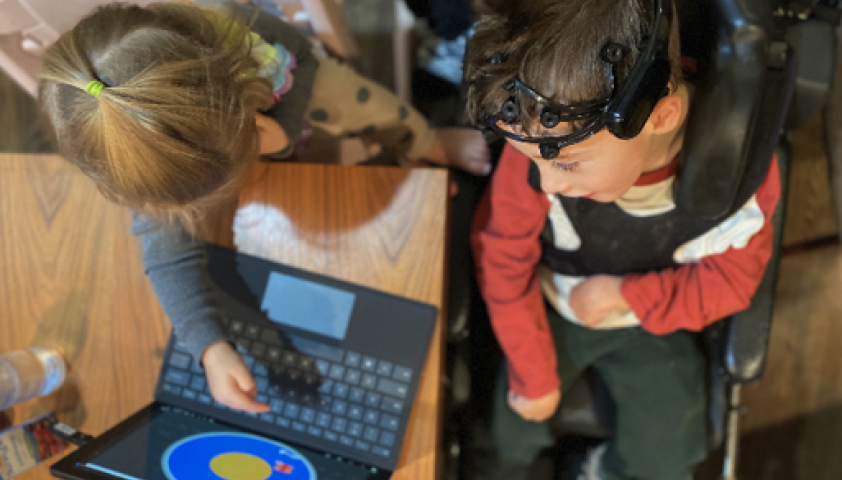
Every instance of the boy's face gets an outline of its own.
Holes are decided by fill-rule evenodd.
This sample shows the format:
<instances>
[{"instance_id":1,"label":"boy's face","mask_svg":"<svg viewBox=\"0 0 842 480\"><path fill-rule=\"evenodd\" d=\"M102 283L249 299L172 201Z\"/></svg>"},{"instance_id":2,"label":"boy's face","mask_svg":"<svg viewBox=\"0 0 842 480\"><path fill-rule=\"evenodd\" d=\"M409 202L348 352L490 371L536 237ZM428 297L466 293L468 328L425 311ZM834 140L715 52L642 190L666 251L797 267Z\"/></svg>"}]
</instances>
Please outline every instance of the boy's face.
<instances>
[{"instance_id":1,"label":"boy's face","mask_svg":"<svg viewBox=\"0 0 842 480\"><path fill-rule=\"evenodd\" d=\"M650 159L651 135L646 126L635 138L627 140L618 139L605 128L585 141L562 149L557 158L548 160L541 156L538 145L507 139L512 146L529 157L540 169L542 190L549 194L558 194L569 197L584 197L606 203L615 201L628 191L642 173L646 171Z\"/></svg>"}]
</instances>

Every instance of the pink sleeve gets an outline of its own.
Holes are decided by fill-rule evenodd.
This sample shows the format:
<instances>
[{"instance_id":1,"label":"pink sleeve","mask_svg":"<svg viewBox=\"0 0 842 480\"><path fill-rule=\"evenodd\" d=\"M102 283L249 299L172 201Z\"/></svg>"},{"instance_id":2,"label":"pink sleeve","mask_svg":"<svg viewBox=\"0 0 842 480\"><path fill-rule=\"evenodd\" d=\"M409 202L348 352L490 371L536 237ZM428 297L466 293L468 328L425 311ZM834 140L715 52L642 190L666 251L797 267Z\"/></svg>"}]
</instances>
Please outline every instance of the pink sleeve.
<instances>
[{"instance_id":1,"label":"pink sleeve","mask_svg":"<svg viewBox=\"0 0 842 480\"><path fill-rule=\"evenodd\" d=\"M479 288L486 302L492 325L508 361L509 389L530 399L546 395L561 386L557 374L555 348L547 320L543 297L538 281L536 268L541 256L540 237L550 205L546 195L535 191L526 183L530 159L507 145L474 219L471 238L478 271Z\"/></svg>"},{"instance_id":2,"label":"pink sleeve","mask_svg":"<svg viewBox=\"0 0 842 480\"><path fill-rule=\"evenodd\" d=\"M723 253L703 258L697 263L688 264L677 268L624 276L622 284L622 294L641 322L642 328L653 334L662 335L683 329L697 331L714 322L747 308L763 276L772 251L773 229L771 218L780 197L780 181L777 160L773 159L768 174L756 193L757 202L763 213L765 222L763 226L742 249L730 248Z\"/></svg>"}]
</instances>

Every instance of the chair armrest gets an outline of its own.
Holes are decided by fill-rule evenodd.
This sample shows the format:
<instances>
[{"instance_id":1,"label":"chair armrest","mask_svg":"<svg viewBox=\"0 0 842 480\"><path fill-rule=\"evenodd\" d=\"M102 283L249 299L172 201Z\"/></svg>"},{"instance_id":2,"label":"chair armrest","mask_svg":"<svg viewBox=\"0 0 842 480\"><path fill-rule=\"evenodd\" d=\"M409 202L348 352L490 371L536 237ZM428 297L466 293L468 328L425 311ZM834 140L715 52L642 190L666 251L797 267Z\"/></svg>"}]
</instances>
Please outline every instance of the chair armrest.
<instances>
[{"instance_id":1,"label":"chair armrest","mask_svg":"<svg viewBox=\"0 0 842 480\"><path fill-rule=\"evenodd\" d=\"M781 198L772 218L774 231L773 240L773 251L762 281L749 307L745 310L725 320L722 330L722 346L719 352L722 371L732 383L749 383L762 375L768 345L780 256L786 195L788 188L788 172L790 155L787 146L783 145L777 153L781 182Z\"/></svg>"}]
</instances>

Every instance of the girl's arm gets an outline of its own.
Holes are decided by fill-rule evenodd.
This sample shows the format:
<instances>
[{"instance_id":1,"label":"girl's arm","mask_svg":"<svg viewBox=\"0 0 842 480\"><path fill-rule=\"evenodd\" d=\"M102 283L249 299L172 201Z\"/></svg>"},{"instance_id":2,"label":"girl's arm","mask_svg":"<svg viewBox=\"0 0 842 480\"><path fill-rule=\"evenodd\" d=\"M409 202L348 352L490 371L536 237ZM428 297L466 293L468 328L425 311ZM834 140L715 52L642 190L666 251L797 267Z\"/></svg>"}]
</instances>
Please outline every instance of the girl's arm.
<instances>
[{"instance_id":1,"label":"girl's arm","mask_svg":"<svg viewBox=\"0 0 842 480\"><path fill-rule=\"evenodd\" d=\"M257 393L255 382L244 362L229 343L221 328L222 312L217 306L207 266L206 252L202 244L178 225L166 225L150 216L134 212L132 230L140 239L145 269L158 299L170 321L177 339L194 358L202 361L213 397L229 407L254 413L261 413L269 410L268 405L258 403L254 399Z\"/></svg>"}]
</instances>

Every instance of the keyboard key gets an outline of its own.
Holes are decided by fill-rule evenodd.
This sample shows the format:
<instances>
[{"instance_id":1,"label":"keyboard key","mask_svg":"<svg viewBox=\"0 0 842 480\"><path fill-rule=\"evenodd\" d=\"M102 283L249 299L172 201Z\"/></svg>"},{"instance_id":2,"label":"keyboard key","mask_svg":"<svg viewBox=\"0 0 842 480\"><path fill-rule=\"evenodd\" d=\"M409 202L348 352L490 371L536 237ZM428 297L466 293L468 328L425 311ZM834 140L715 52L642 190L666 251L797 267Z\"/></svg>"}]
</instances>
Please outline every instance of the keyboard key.
<instances>
[{"instance_id":1,"label":"keyboard key","mask_svg":"<svg viewBox=\"0 0 842 480\"><path fill-rule=\"evenodd\" d=\"M409 383L412 378L412 369L406 367L400 366L395 366L393 374L394 379L402 382Z\"/></svg>"},{"instance_id":2,"label":"keyboard key","mask_svg":"<svg viewBox=\"0 0 842 480\"><path fill-rule=\"evenodd\" d=\"M361 369L365 371L372 372L376 371L376 359L368 356L364 356L361 362Z\"/></svg>"},{"instance_id":3,"label":"keyboard key","mask_svg":"<svg viewBox=\"0 0 842 480\"><path fill-rule=\"evenodd\" d=\"M357 422L351 422L348 429L347 433L352 436L355 437L359 437L362 435L363 429L363 425Z\"/></svg>"},{"instance_id":4,"label":"keyboard key","mask_svg":"<svg viewBox=\"0 0 842 480\"><path fill-rule=\"evenodd\" d=\"M322 429L314 426L309 426L307 429L307 433L312 436L319 437L321 437L322 433Z\"/></svg>"},{"instance_id":5,"label":"keyboard key","mask_svg":"<svg viewBox=\"0 0 842 480\"><path fill-rule=\"evenodd\" d=\"M311 373L305 373L302 378L304 387L307 389L314 389L319 383L319 377Z\"/></svg>"},{"instance_id":6,"label":"keyboard key","mask_svg":"<svg viewBox=\"0 0 842 480\"><path fill-rule=\"evenodd\" d=\"M328 397L320 396L317 401L316 403L318 408L322 410L329 410L331 405L331 399Z\"/></svg>"},{"instance_id":7,"label":"keyboard key","mask_svg":"<svg viewBox=\"0 0 842 480\"><path fill-rule=\"evenodd\" d=\"M244 334L245 327L244 323L239 320L235 320L231 322L229 329L229 334L240 335Z\"/></svg>"},{"instance_id":8,"label":"keyboard key","mask_svg":"<svg viewBox=\"0 0 842 480\"><path fill-rule=\"evenodd\" d=\"M373 392L368 392L366 396L365 405L370 407L374 407L376 408L380 406L381 395L377 393Z\"/></svg>"},{"instance_id":9,"label":"keyboard key","mask_svg":"<svg viewBox=\"0 0 842 480\"><path fill-rule=\"evenodd\" d=\"M205 376L193 375L190 384L190 388L194 390L199 392L204 391L206 385L206 381Z\"/></svg>"},{"instance_id":10,"label":"keyboard key","mask_svg":"<svg viewBox=\"0 0 842 480\"><path fill-rule=\"evenodd\" d=\"M293 367L296 365L298 358L297 353L287 350L282 353L282 363L284 366Z\"/></svg>"},{"instance_id":11,"label":"keyboard key","mask_svg":"<svg viewBox=\"0 0 842 480\"><path fill-rule=\"evenodd\" d=\"M268 378L263 376L256 376L255 378L255 382L257 387L257 391L259 392L263 392L268 390L268 386L269 382Z\"/></svg>"},{"instance_id":12,"label":"keyboard key","mask_svg":"<svg viewBox=\"0 0 842 480\"><path fill-rule=\"evenodd\" d=\"M383 414L380 422L380 426L394 431L398 431L399 422L399 418L388 414Z\"/></svg>"},{"instance_id":13,"label":"keyboard key","mask_svg":"<svg viewBox=\"0 0 842 480\"><path fill-rule=\"evenodd\" d=\"M283 390L283 394L284 398L288 401L298 401L299 399L299 392L295 389L291 388L287 388Z\"/></svg>"},{"instance_id":14,"label":"keyboard key","mask_svg":"<svg viewBox=\"0 0 842 480\"><path fill-rule=\"evenodd\" d=\"M288 419L278 416L275 421L276 425L277 425L284 428L289 428L291 427L291 423Z\"/></svg>"},{"instance_id":15,"label":"keyboard key","mask_svg":"<svg viewBox=\"0 0 842 480\"><path fill-rule=\"evenodd\" d=\"M314 362L312 358L307 356L301 355L298 364L298 368L303 371L308 372L314 368Z\"/></svg>"},{"instance_id":16,"label":"keyboard key","mask_svg":"<svg viewBox=\"0 0 842 480\"><path fill-rule=\"evenodd\" d=\"M319 373L323 376L327 376L330 368L330 364L328 361L320 359L316 359L315 362L316 368Z\"/></svg>"},{"instance_id":17,"label":"keyboard key","mask_svg":"<svg viewBox=\"0 0 842 480\"><path fill-rule=\"evenodd\" d=\"M269 404L271 409L274 413L280 414L283 412L284 402L283 400L277 399L271 399Z\"/></svg>"},{"instance_id":18,"label":"keyboard key","mask_svg":"<svg viewBox=\"0 0 842 480\"><path fill-rule=\"evenodd\" d=\"M302 422L308 423L312 423L315 421L316 411L311 408L304 408L301 410L301 414L299 418Z\"/></svg>"},{"instance_id":19,"label":"keyboard key","mask_svg":"<svg viewBox=\"0 0 842 480\"><path fill-rule=\"evenodd\" d=\"M348 411L348 417L355 420L361 420L363 415L363 408L360 406L356 405L352 405Z\"/></svg>"},{"instance_id":20,"label":"keyboard key","mask_svg":"<svg viewBox=\"0 0 842 480\"><path fill-rule=\"evenodd\" d=\"M333 401L333 405L331 410L333 414L345 416L347 409L347 403L341 400Z\"/></svg>"},{"instance_id":21,"label":"keyboard key","mask_svg":"<svg viewBox=\"0 0 842 480\"><path fill-rule=\"evenodd\" d=\"M300 407L296 404L288 403L284 411L284 415L289 418L296 419L300 412Z\"/></svg>"},{"instance_id":22,"label":"keyboard key","mask_svg":"<svg viewBox=\"0 0 842 480\"><path fill-rule=\"evenodd\" d=\"M378 383L376 390L384 394L393 396L401 398L406 398L408 393L408 389L407 385L381 378Z\"/></svg>"},{"instance_id":23,"label":"keyboard key","mask_svg":"<svg viewBox=\"0 0 842 480\"><path fill-rule=\"evenodd\" d=\"M191 372L195 374L199 374L203 376L204 376L204 370L200 364L199 361L194 360L192 363L191 368Z\"/></svg>"},{"instance_id":24,"label":"keyboard key","mask_svg":"<svg viewBox=\"0 0 842 480\"><path fill-rule=\"evenodd\" d=\"M354 385L358 384L361 378L361 371L353 369L348 369L345 376L345 381L350 384Z\"/></svg>"},{"instance_id":25,"label":"keyboard key","mask_svg":"<svg viewBox=\"0 0 842 480\"><path fill-rule=\"evenodd\" d=\"M345 368L341 365L332 364L330 370L329 377L336 380L343 380L344 376Z\"/></svg>"},{"instance_id":26,"label":"keyboard key","mask_svg":"<svg viewBox=\"0 0 842 480\"><path fill-rule=\"evenodd\" d=\"M346 398L348 394L349 387L345 384L337 382L333 389L333 396L340 398Z\"/></svg>"},{"instance_id":27,"label":"keyboard key","mask_svg":"<svg viewBox=\"0 0 842 480\"><path fill-rule=\"evenodd\" d=\"M174 348L175 351L187 354L189 354L189 352L187 349L186 345L182 342L180 341L176 341Z\"/></svg>"},{"instance_id":28,"label":"keyboard key","mask_svg":"<svg viewBox=\"0 0 842 480\"><path fill-rule=\"evenodd\" d=\"M196 392L192 390L184 389L182 393L183 398L190 400L195 401L197 400L197 396Z\"/></svg>"},{"instance_id":29,"label":"keyboard key","mask_svg":"<svg viewBox=\"0 0 842 480\"><path fill-rule=\"evenodd\" d=\"M255 419L259 418L257 417L259 416L255 413L242 411L237 411L237 413L245 414L245 415Z\"/></svg>"},{"instance_id":30,"label":"keyboard key","mask_svg":"<svg viewBox=\"0 0 842 480\"><path fill-rule=\"evenodd\" d=\"M288 381L294 383L299 382L302 376L301 372L297 370L289 369L289 367L286 371L286 377Z\"/></svg>"},{"instance_id":31,"label":"keyboard key","mask_svg":"<svg viewBox=\"0 0 842 480\"><path fill-rule=\"evenodd\" d=\"M331 380L324 380L317 390L321 393L326 394L331 394L333 390L334 386L334 382Z\"/></svg>"},{"instance_id":32,"label":"keyboard key","mask_svg":"<svg viewBox=\"0 0 842 480\"><path fill-rule=\"evenodd\" d=\"M293 423L292 421L292 429L298 432L303 433L305 432L307 427L305 424L298 422L294 421Z\"/></svg>"},{"instance_id":33,"label":"keyboard key","mask_svg":"<svg viewBox=\"0 0 842 480\"><path fill-rule=\"evenodd\" d=\"M281 363L281 350L276 347L270 347L267 351L266 359L272 363Z\"/></svg>"},{"instance_id":34,"label":"keyboard key","mask_svg":"<svg viewBox=\"0 0 842 480\"><path fill-rule=\"evenodd\" d=\"M190 383L190 374L186 371L170 368L168 368L165 374L165 380L173 384L181 386L188 386Z\"/></svg>"},{"instance_id":35,"label":"keyboard key","mask_svg":"<svg viewBox=\"0 0 842 480\"><path fill-rule=\"evenodd\" d=\"M266 327L261 330L260 340L266 343L277 345L283 345L279 334L277 330L269 327Z\"/></svg>"},{"instance_id":36,"label":"keyboard key","mask_svg":"<svg viewBox=\"0 0 842 480\"><path fill-rule=\"evenodd\" d=\"M257 360L254 365L252 372L255 375L261 375L266 376L268 375L268 371L266 367L262 362L258 361Z\"/></svg>"},{"instance_id":37,"label":"keyboard key","mask_svg":"<svg viewBox=\"0 0 842 480\"><path fill-rule=\"evenodd\" d=\"M360 388L355 387L350 389L348 400L352 402L359 403L363 403L365 398L365 391Z\"/></svg>"},{"instance_id":38,"label":"keyboard key","mask_svg":"<svg viewBox=\"0 0 842 480\"><path fill-rule=\"evenodd\" d=\"M363 437L366 441L371 442L377 442L379 438L379 433L380 433L379 429L369 426L364 429Z\"/></svg>"},{"instance_id":39,"label":"keyboard key","mask_svg":"<svg viewBox=\"0 0 842 480\"><path fill-rule=\"evenodd\" d=\"M381 376L388 377L392 372L393 365L389 362L381 360L377 366L376 373Z\"/></svg>"},{"instance_id":40,"label":"keyboard key","mask_svg":"<svg viewBox=\"0 0 842 480\"><path fill-rule=\"evenodd\" d=\"M391 455L391 450L376 445L372 447L371 452L376 455L386 458L389 458Z\"/></svg>"},{"instance_id":41,"label":"keyboard key","mask_svg":"<svg viewBox=\"0 0 842 480\"><path fill-rule=\"evenodd\" d=\"M363 417L364 422L369 424L376 425L378 421L380 415L377 411L373 410L366 410Z\"/></svg>"},{"instance_id":42,"label":"keyboard key","mask_svg":"<svg viewBox=\"0 0 842 480\"><path fill-rule=\"evenodd\" d=\"M335 432L344 433L347 427L348 423L346 419L339 417L335 417L331 425L331 429L337 431Z\"/></svg>"},{"instance_id":43,"label":"keyboard key","mask_svg":"<svg viewBox=\"0 0 842 480\"><path fill-rule=\"evenodd\" d=\"M204 394L200 394L198 397L199 402L209 405L213 402L212 398L208 395Z\"/></svg>"},{"instance_id":44,"label":"keyboard key","mask_svg":"<svg viewBox=\"0 0 842 480\"><path fill-rule=\"evenodd\" d=\"M186 370L190 368L192 357L186 354L176 352L171 355L169 361L170 365L177 368Z\"/></svg>"},{"instance_id":45,"label":"keyboard key","mask_svg":"<svg viewBox=\"0 0 842 480\"><path fill-rule=\"evenodd\" d=\"M254 341L249 349L250 353L256 358L261 359L265 356L266 352L266 345L262 343Z\"/></svg>"},{"instance_id":46,"label":"keyboard key","mask_svg":"<svg viewBox=\"0 0 842 480\"><path fill-rule=\"evenodd\" d=\"M328 431L324 431L324 433L323 437L328 440L332 442L337 442L339 438L339 436L335 433Z\"/></svg>"},{"instance_id":47,"label":"keyboard key","mask_svg":"<svg viewBox=\"0 0 842 480\"><path fill-rule=\"evenodd\" d=\"M301 402L305 404L310 406L315 405L318 398L318 395L315 394L310 392L304 391L301 395Z\"/></svg>"},{"instance_id":48,"label":"keyboard key","mask_svg":"<svg viewBox=\"0 0 842 480\"><path fill-rule=\"evenodd\" d=\"M246 338L253 339L258 339L260 336L260 328L255 325L246 325L244 335Z\"/></svg>"},{"instance_id":49,"label":"keyboard key","mask_svg":"<svg viewBox=\"0 0 842 480\"><path fill-rule=\"evenodd\" d=\"M261 413L259 419L265 422L272 423L273 423L274 419L275 418L273 414L269 413Z\"/></svg>"},{"instance_id":50,"label":"keyboard key","mask_svg":"<svg viewBox=\"0 0 842 480\"><path fill-rule=\"evenodd\" d=\"M375 375L367 373L363 375L361 383L361 387L368 389L372 389L376 388L377 378Z\"/></svg>"},{"instance_id":51,"label":"keyboard key","mask_svg":"<svg viewBox=\"0 0 842 480\"><path fill-rule=\"evenodd\" d=\"M258 394L256 397L256 401L260 403L267 404L269 400L268 396L264 394Z\"/></svg>"},{"instance_id":52,"label":"keyboard key","mask_svg":"<svg viewBox=\"0 0 842 480\"><path fill-rule=\"evenodd\" d=\"M354 444L354 440L352 438L342 435L339 438L340 444L341 444L348 447L353 447Z\"/></svg>"},{"instance_id":53,"label":"keyboard key","mask_svg":"<svg viewBox=\"0 0 842 480\"><path fill-rule=\"evenodd\" d=\"M319 412L316 417L316 425L322 428L329 428L331 421L331 415L323 412Z\"/></svg>"},{"instance_id":54,"label":"keyboard key","mask_svg":"<svg viewBox=\"0 0 842 480\"><path fill-rule=\"evenodd\" d=\"M404 406L404 402L399 400L388 397L384 397L381 405L381 409L388 412L397 414L401 414Z\"/></svg>"},{"instance_id":55,"label":"keyboard key","mask_svg":"<svg viewBox=\"0 0 842 480\"><path fill-rule=\"evenodd\" d=\"M356 369L359 365L361 360L361 356L359 353L348 351L345 358L345 365Z\"/></svg>"},{"instance_id":56,"label":"keyboard key","mask_svg":"<svg viewBox=\"0 0 842 480\"><path fill-rule=\"evenodd\" d=\"M388 447L394 446L395 437L394 433L386 432L385 431L381 433L379 441L381 445Z\"/></svg>"},{"instance_id":57,"label":"keyboard key","mask_svg":"<svg viewBox=\"0 0 842 480\"><path fill-rule=\"evenodd\" d=\"M370 445L369 443L358 440L355 443L355 447L360 450L364 451L368 451L370 449Z\"/></svg>"}]
</instances>

